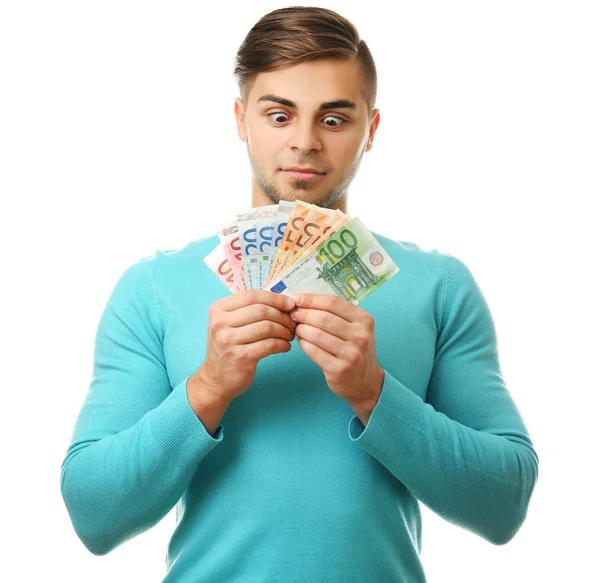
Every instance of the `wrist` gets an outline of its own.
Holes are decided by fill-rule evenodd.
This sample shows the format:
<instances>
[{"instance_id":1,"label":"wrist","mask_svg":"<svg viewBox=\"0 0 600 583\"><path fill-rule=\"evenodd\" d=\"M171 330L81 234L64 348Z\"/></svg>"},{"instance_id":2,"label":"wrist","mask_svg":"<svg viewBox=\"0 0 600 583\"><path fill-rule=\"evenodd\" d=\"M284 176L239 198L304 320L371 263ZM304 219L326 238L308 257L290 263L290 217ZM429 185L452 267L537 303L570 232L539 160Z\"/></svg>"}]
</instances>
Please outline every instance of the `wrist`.
<instances>
[{"instance_id":1,"label":"wrist","mask_svg":"<svg viewBox=\"0 0 600 583\"><path fill-rule=\"evenodd\" d=\"M366 426L371 415L379 399L382 389L385 376L384 370L378 366L376 372L372 375L373 380L369 384L367 388L367 396L360 400L350 403L351 407L364 424Z\"/></svg>"},{"instance_id":2,"label":"wrist","mask_svg":"<svg viewBox=\"0 0 600 583\"><path fill-rule=\"evenodd\" d=\"M189 404L191 408L210 435L215 433L227 409L232 402L220 393L211 389L208 385L204 385L201 379L194 375L187 380L186 387L186 391Z\"/></svg>"},{"instance_id":3,"label":"wrist","mask_svg":"<svg viewBox=\"0 0 600 583\"><path fill-rule=\"evenodd\" d=\"M352 404L351 406L356 415L364 423L362 424L366 426L374 409L376 405L377 401L372 399L368 401L362 401L359 403Z\"/></svg>"},{"instance_id":4,"label":"wrist","mask_svg":"<svg viewBox=\"0 0 600 583\"><path fill-rule=\"evenodd\" d=\"M220 402L230 404L233 399L229 397L225 391L207 370L206 363L204 363L189 380L192 390L200 392L208 401Z\"/></svg>"}]
</instances>

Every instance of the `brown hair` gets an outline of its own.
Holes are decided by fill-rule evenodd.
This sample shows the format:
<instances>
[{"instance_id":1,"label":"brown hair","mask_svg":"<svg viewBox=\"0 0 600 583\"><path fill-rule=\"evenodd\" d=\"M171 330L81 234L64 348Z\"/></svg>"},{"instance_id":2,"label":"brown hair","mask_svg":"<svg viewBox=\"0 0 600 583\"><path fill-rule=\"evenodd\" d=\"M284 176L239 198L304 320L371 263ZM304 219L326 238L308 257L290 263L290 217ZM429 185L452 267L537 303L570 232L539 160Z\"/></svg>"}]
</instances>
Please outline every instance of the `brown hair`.
<instances>
[{"instance_id":1,"label":"brown hair","mask_svg":"<svg viewBox=\"0 0 600 583\"><path fill-rule=\"evenodd\" d=\"M247 98L256 77L260 72L270 71L282 66L302 63L306 61L322 59L358 60L364 72L365 85L362 94L367 104L369 116L373 113L377 90L377 76L375 64L371 53L365 41L360 39L357 29L350 21L331 10L319 7L293 6L273 11L262 17L251 29L239 48L235 58L234 75L238 84L243 102L247 108Z\"/></svg>"}]
</instances>

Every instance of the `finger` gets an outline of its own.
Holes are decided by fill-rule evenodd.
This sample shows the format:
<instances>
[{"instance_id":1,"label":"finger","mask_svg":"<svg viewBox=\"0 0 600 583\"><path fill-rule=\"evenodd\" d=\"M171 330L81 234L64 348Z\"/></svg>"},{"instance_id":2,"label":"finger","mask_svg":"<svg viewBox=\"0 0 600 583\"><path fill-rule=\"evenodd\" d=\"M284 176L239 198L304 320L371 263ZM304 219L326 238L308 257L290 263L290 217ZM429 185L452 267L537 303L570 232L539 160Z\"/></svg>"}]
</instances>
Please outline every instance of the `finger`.
<instances>
[{"instance_id":1,"label":"finger","mask_svg":"<svg viewBox=\"0 0 600 583\"><path fill-rule=\"evenodd\" d=\"M234 328L234 340L235 344L246 344L269 338L281 338L287 341L291 341L295 336L293 332L285 326L268 320L256 322L241 327Z\"/></svg>"},{"instance_id":2,"label":"finger","mask_svg":"<svg viewBox=\"0 0 600 583\"><path fill-rule=\"evenodd\" d=\"M244 290L228 296L222 300L221 308L225 311L232 311L250 305L259 303L269 305L282 311L290 311L294 306L294 302L292 298L284 294L280 294L266 290L251 289L253 290Z\"/></svg>"},{"instance_id":3,"label":"finger","mask_svg":"<svg viewBox=\"0 0 600 583\"><path fill-rule=\"evenodd\" d=\"M333 295L325 294L317 294L304 293L293 296L297 307L309 308L328 311L349 322L359 321L370 315L365 310L353 304L349 301Z\"/></svg>"},{"instance_id":4,"label":"finger","mask_svg":"<svg viewBox=\"0 0 600 583\"><path fill-rule=\"evenodd\" d=\"M347 346L349 343L319 328L306 324L298 324L295 331L297 337L308 341L338 358L342 358L347 354L348 350Z\"/></svg>"},{"instance_id":5,"label":"finger","mask_svg":"<svg viewBox=\"0 0 600 583\"><path fill-rule=\"evenodd\" d=\"M329 374L334 373L337 369L337 360L334 356L307 340L298 337L298 343L300 347L306 354L312 360L325 372Z\"/></svg>"},{"instance_id":6,"label":"finger","mask_svg":"<svg viewBox=\"0 0 600 583\"><path fill-rule=\"evenodd\" d=\"M276 308L265 304L252 304L227 313L227 321L230 326L234 327L245 326L251 323L266 320L276 322L288 328L295 328L296 324L290 316L288 312L283 312Z\"/></svg>"},{"instance_id":7,"label":"finger","mask_svg":"<svg viewBox=\"0 0 600 583\"><path fill-rule=\"evenodd\" d=\"M252 360L259 360L271 354L287 352L291 349L291 343L285 340L274 338L268 338L259 341L244 345L247 357Z\"/></svg>"},{"instance_id":8,"label":"finger","mask_svg":"<svg viewBox=\"0 0 600 583\"><path fill-rule=\"evenodd\" d=\"M329 311L306 308L300 308L296 307L290 313L290 318L297 323L311 324L310 325L328 332L346 341L351 341L355 334L351 323L344 319Z\"/></svg>"}]
</instances>

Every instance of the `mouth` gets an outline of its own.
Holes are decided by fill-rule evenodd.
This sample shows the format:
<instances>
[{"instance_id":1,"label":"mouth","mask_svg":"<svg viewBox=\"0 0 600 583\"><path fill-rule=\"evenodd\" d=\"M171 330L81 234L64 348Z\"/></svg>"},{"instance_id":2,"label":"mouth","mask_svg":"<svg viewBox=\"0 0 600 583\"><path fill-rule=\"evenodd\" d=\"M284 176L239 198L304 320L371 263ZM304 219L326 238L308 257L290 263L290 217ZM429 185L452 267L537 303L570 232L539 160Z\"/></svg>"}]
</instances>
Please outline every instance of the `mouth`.
<instances>
[{"instance_id":1,"label":"mouth","mask_svg":"<svg viewBox=\"0 0 600 583\"><path fill-rule=\"evenodd\" d=\"M325 175L326 173L322 173L310 171L303 171L292 169L288 170L284 169L280 169L284 174L290 178L298 179L303 180L314 180L319 178Z\"/></svg>"}]
</instances>

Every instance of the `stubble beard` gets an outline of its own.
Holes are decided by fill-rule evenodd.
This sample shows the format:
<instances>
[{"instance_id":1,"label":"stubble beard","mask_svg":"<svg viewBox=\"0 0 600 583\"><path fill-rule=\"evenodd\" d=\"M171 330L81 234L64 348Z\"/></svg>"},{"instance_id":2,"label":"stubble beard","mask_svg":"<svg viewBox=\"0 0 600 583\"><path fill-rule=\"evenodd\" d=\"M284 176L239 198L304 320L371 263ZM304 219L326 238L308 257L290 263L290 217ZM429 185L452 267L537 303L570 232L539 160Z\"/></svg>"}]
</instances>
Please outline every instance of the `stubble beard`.
<instances>
[{"instance_id":1,"label":"stubble beard","mask_svg":"<svg viewBox=\"0 0 600 583\"><path fill-rule=\"evenodd\" d=\"M318 196L314 194L315 185L307 181L298 180L290 182L291 193L281 193L276 187L274 182L267 181L255 161L247 141L246 140L247 150L251 168L254 178L262 190L269 199L272 204L277 204L282 200L293 202L299 200L319 206L323 208L329 208L337 202L340 197L346 194L349 187L358 172L364 151L360 155L347 170L341 181L336 184L333 189L326 192Z\"/></svg>"}]
</instances>

